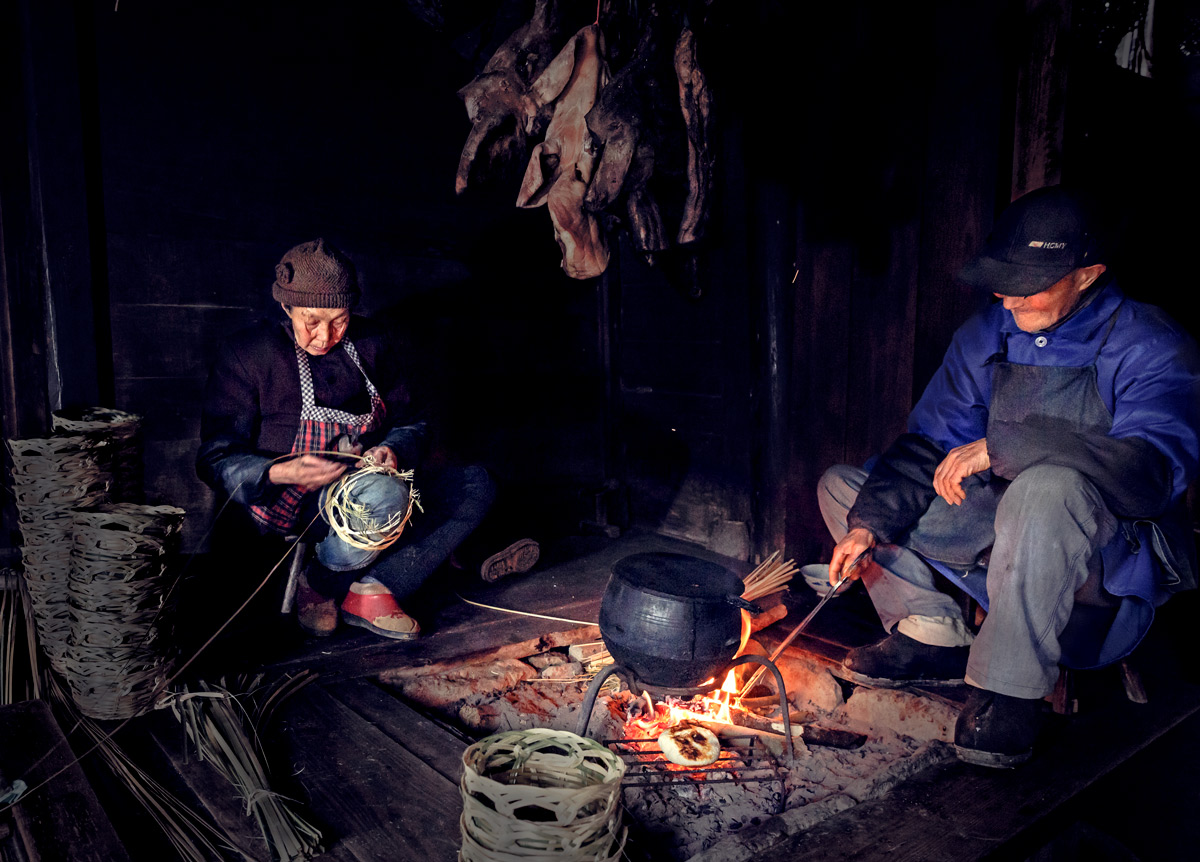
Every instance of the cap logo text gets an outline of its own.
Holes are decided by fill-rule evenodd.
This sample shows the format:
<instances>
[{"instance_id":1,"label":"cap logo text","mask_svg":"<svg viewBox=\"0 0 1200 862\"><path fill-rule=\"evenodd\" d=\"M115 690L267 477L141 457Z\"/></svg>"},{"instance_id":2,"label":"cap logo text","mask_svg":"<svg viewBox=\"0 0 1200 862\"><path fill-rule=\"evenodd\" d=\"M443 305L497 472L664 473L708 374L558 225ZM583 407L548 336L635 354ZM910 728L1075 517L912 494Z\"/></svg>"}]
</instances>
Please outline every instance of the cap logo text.
<instances>
[{"instance_id":1,"label":"cap logo text","mask_svg":"<svg viewBox=\"0 0 1200 862\"><path fill-rule=\"evenodd\" d=\"M1035 241L1037 240L1029 242L1028 246L1032 248L1038 248L1050 250L1064 249L1068 245L1064 242L1044 241Z\"/></svg>"}]
</instances>

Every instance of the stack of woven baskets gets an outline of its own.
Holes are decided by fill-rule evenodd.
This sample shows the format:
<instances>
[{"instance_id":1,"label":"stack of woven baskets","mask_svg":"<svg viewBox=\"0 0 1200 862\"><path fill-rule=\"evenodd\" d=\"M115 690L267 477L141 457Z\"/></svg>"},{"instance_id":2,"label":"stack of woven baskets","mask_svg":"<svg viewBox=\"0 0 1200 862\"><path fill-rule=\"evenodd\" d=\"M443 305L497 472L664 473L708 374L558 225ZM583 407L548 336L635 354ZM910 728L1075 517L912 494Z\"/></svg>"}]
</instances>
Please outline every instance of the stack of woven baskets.
<instances>
[{"instance_id":1,"label":"stack of woven baskets","mask_svg":"<svg viewBox=\"0 0 1200 862\"><path fill-rule=\"evenodd\" d=\"M464 770L460 786L464 805L460 823L462 835L460 862L490 862L529 859L550 859L574 862L608 862L622 857L627 832L620 819L620 789L625 770L623 760L599 742L571 733L547 728L494 734L469 746L463 754Z\"/></svg>"},{"instance_id":2,"label":"stack of woven baskets","mask_svg":"<svg viewBox=\"0 0 1200 862\"><path fill-rule=\"evenodd\" d=\"M114 503L75 512L68 596L71 623L64 669L76 705L88 717L104 719L126 718L149 708L175 665L173 602L168 604L170 565L176 555L185 512L177 507Z\"/></svg>"},{"instance_id":3,"label":"stack of woven baskets","mask_svg":"<svg viewBox=\"0 0 1200 862\"><path fill-rule=\"evenodd\" d=\"M82 713L97 719L125 718L148 708L157 684L169 673L173 660L166 576L177 547L184 511L173 507L142 505L141 417L106 408L54 413L54 437L8 441L22 541L22 566L29 591L40 644L53 669L66 678Z\"/></svg>"},{"instance_id":4,"label":"stack of woven baskets","mask_svg":"<svg viewBox=\"0 0 1200 862\"><path fill-rule=\"evenodd\" d=\"M52 415L52 430L55 435L84 435L106 442L105 454L109 462L113 479L110 497L115 502L140 503L144 501L143 481L144 477L143 459L142 420L138 415L109 408L88 407L55 411Z\"/></svg>"},{"instance_id":5,"label":"stack of woven baskets","mask_svg":"<svg viewBox=\"0 0 1200 862\"><path fill-rule=\"evenodd\" d=\"M93 506L106 501L112 481L108 442L92 435L67 435L58 437L8 441L12 465L12 479L22 539L22 565L34 613L39 641L54 670L63 673L70 626L68 595L73 529L72 513L75 509Z\"/></svg>"}]
</instances>

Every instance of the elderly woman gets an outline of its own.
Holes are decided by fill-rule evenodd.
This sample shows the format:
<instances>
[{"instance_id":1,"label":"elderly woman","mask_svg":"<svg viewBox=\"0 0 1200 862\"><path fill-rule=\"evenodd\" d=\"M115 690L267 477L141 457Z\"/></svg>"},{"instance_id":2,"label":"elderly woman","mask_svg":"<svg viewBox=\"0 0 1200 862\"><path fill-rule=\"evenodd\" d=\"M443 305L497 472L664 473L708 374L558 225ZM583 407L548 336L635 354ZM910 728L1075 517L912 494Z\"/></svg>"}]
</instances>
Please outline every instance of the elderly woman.
<instances>
[{"instance_id":1,"label":"elderly woman","mask_svg":"<svg viewBox=\"0 0 1200 862\"><path fill-rule=\"evenodd\" d=\"M206 392L197 465L198 476L220 494L242 505L262 535L301 535L317 549L297 585L297 617L304 630L317 635L331 634L340 618L388 638L409 639L419 636L419 624L402 610L398 602L416 590L479 525L495 497L495 487L482 467L446 467L429 473L422 468L428 447L427 423L413 411L395 344L379 326L350 312L359 296L355 267L345 255L321 238L290 249L276 267L273 294L286 316L279 322L264 322L231 336L213 367ZM322 495L335 480L358 465L357 459L316 453L344 451L392 469L414 470L422 509L396 543L381 551L361 549L329 531L321 510ZM355 492L378 524L407 509L409 485L392 474L364 474ZM520 541L484 562L482 573L487 580L532 567L539 553L535 541Z\"/></svg>"}]
</instances>

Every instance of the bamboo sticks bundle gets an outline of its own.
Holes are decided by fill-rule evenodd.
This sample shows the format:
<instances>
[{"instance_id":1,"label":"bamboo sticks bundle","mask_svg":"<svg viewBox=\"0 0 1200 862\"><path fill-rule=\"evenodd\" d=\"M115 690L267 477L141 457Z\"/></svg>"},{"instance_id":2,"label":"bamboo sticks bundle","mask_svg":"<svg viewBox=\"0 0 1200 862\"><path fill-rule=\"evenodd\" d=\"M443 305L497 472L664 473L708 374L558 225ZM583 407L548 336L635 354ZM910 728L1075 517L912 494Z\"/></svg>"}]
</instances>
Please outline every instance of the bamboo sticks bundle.
<instances>
[{"instance_id":1,"label":"bamboo sticks bundle","mask_svg":"<svg viewBox=\"0 0 1200 862\"><path fill-rule=\"evenodd\" d=\"M144 809L172 846L181 862L206 862L213 859L238 859L253 862L254 858L236 847L236 842L224 830L207 822L164 786L138 766L112 738L113 732L104 730L81 712L58 677L50 676L50 691L56 705L74 720L91 741L93 748L112 774Z\"/></svg>"},{"instance_id":2,"label":"bamboo sticks bundle","mask_svg":"<svg viewBox=\"0 0 1200 862\"><path fill-rule=\"evenodd\" d=\"M780 552L776 550L743 579L744 589L741 597L750 602L784 588L798 569L793 560L779 563Z\"/></svg>"},{"instance_id":3,"label":"bamboo sticks bundle","mask_svg":"<svg viewBox=\"0 0 1200 862\"><path fill-rule=\"evenodd\" d=\"M262 730L280 701L312 679L311 675L303 675L276 684L264 690L259 688L261 677L251 681L241 680L245 692L239 695L224 687L197 682L198 691L182 691L171 698L169 705L203 760L207 761L233 785L272 851L272 858L287 862L308 859L322 852L322 834L301 815L292 800L273 790L259 739Z\"/></svg>"}]
</instances>

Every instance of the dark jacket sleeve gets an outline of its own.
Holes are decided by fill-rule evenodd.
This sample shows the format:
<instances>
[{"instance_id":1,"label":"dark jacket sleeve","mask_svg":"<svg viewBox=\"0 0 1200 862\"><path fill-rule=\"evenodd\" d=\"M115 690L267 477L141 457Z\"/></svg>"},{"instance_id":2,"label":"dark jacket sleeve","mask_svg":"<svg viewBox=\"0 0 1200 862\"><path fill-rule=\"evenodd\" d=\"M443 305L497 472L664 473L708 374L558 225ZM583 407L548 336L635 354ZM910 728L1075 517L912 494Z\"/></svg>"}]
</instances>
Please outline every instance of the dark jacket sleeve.
<instances>
[{"instance_id":1,"label":"dark jacket sleeve","mask_svg":"<svg viewBox=\"0 0 1200 862\"><path fill-rule=\"evenodd\" d=\"M278 496L282 489L270 483L267 477L273 456L256 450L254 442L261 419L259 394L252 375L243 362L238 351L230 348L224 350L212 369L206 389L201 421L201 442L196 461L197 475L207 484L220 494L244 505L272 503Z\"/></svg>"},{"instance_id":2,"label":"dark jacket sleeve","mask_svg":"<svg viewBox=\"0 0 1200 862\"><path fill-rule=\"evenodd\" d=\"M850 529L861 527L868 529L880 543L895 543L915 524L936 496L932 483L934 470L947 454L923 436L913 433L905 433L881 456L870 472L854 504L847 515Z\"/></svg>"},{"instance_id":3,"label":"dark jacket sleeve","mask_svg":"<svg viewBox=\"0 0 1200 862\"><path fill-rule=\"evenodd\" d=\"M1172 499L1172 471L1168 459L1148 441L1137 437L1115 438L1103 433L1088 433L1068 428L1060 421L1044 416L1031 416L1019 422L993 420L988 429L988 447L993 473L1010 480L1029 467L1039 464L1051 464L1075 469L1093 482L1114 514L1126 518L1155 518L1165 511Z\"/></svg>"}]
</instances>

